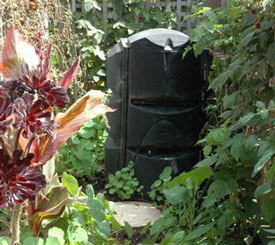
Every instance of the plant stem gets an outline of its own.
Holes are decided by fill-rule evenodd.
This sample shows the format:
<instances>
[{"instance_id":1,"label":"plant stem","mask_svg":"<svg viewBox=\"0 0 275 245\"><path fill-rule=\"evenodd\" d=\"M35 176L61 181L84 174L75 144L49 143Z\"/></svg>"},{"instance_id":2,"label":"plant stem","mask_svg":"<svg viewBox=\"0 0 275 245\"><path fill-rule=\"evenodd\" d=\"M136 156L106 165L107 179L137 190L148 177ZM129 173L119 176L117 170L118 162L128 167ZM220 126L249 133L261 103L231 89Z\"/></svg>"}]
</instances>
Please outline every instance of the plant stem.
<instances>
[{"instance_id":1,"label":"plant stem","mask_svg":"<svg viewBox=\"0 0 275 245\"><path fill-rule=\"evenodd\" d=\"M30 150L32 144L36 137L36 134L33 134L27 145L25 149L24 156L25 158L27 156Z\"/></svg>"},{"instance_id":2,"label":"plant stem","mask_svg":"<svg viewBox=\"0 0 275 245\"><path fill-rule=\"evenodd\" d=\"M0 137L0 145L1 145L3 150L4 150L5 153L9 155L8 152L7 148L6 148L4 140Z\"/></svg>"},{"instance_id":3,"label":"plant stem","mask_svg":"<svg viewBox=\"0 0 275 245\"><path fill-rule=\"evenodd\" d=\"M18 205L14 207L12 211L11 222L11 238L12 240L11 245L15 245L19 244L20 238L19 240L20 230L20 220L21 208L22 204L18 204Z\"/></svg>"},{"instance_id":4,"label":"plant stem","mask_svg":"<svg viewBox=\"0 0 275 245\"><path fill-rule=\"evenodd\" d=\"M20 137L22 130L23 129L21 129L17 131L14 143L14 150L17 150L19 143Z\"/></svg>"}]
</instances>

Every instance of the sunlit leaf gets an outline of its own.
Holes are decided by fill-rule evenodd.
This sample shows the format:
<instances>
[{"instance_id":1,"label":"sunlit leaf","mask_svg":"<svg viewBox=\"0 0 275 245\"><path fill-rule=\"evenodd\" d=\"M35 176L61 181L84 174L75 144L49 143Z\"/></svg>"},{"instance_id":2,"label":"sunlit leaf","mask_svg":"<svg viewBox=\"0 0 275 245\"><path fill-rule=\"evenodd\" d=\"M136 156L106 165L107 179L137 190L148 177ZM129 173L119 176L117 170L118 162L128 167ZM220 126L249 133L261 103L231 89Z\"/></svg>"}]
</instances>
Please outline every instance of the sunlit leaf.
<instances>
[{"instance_id":1,"label":"sunlit leaf","mask_svg":"<svg viewBox=\"0 0 275 245\"><path fill-rule=\"evenodd\" d=\"M97 220L98 221L104 221L106 216L105 215L105 209L103 205L99 200L95 199L90 200L89 198L88 203L88 205L90 209L90 213L93 219Z\"/></svg>"},{"instance_id":2,"label":"sunlit leaf","mask_svg":"<svg viewBox=\"0 0 275 245\"><path fill-rule=\"evenodd\" d=\"M273 199L265 199L263 203L261 212L263 217L265 220L267 222L271 224L275 222L275 200Z\"/></svg>"},{"instance_id":3,"label":"sunlit leaf","mask_svg":"<svg viewBox=\"0 0 275 245\"><path fill-rule=\"evenodd\" d=\"M191 181L193 187L198 186L206 179L207 179L211 176L213 172L212 168L208 167L199 167L201 168L197 168L186 173L181 174L180 176L176 177L172 180L168 186L170 188L172 188L180 184L188 185L187 184L188 180L192 180Z\"/></svg>"},{"instance_id":4,"label":"sunlit leaf","mask_svg":"<svg viewBox=\"0 0 275 245\"><path fill-rule=\"evenodd\" d=\"M34 215L32 216L30 221L35 232L36 233L38 234L42 221L45 219L55 218L58 217L64 212L65 208L68 198L68 192L67 188L63 187L57 187L55 188L54 188L49 192L47 196L43 197L41 197L36 207Z\"/></svg>"},{"instance_id":5,"label":"sunlit leaf","mask_svg":"<svg viewBox=\"0 0 275 245\"><path fill-rule=\"evenodd\" d=\"M65 234L63 230L57 227L52 227L54 228L49 229L48 233L48 237L53 237L57 239L59 243L59 244L63 244L65 243L64 236Z\"/></svg>"},{"instance_id":6,"label":"sunlit leaf","mask_svg":"<svg viewBox=\"0 0 275 245\"><path fill-rule=\"evenodd\" d=\"M81 227L77 226L72 226L71 224L68 228L68 232L67 230L69 240L71 244L78 244L82 242L88 241L88 235L86 230Z\"/></svg>"},{"instance_id":7,"label":"sunlit leaf","mask_svg":"<svg viewBox=\"0 0 275 245\"><path fill-rule=\"evenodd\" d=\"M68 174L65 171L62 176L62 182L63 186L65 186L69 191L72 196L75 196L78 192L79 188L77 179L72 175Z\"/></svg>"},{"instance_id":8,"label":"sunlit leaf","mask_svg":"<svg viewBox=\"0 0 275 245\"><path fill-rule=\"evenodd\" d=\"M130 224L126 221L124 223L126 234L127 232L128 239L131 239L134 233L133 229Z\"/></svg>"},{"instance_id":9,"label":"sunlit leaf","mask_svg":"<svg viewBox=\"0 0 275 245\"><path fill-rule=\"evenodd\" d=\"M60 243L57 237L47 237L46 241L44 245L61 245L65 243Z\"/></svg>"},{"instance_id":10,"label":"sunlit leaf","mask_svg":"<svg viewBox=\"0 0 275 245\"><path fill-rule=\"evenodd\" d=\"M263 185L257 187L257 189L255 191L254 195L257 199L260 196L270 193L272 190L272 185L273 187L272 183L273 185L272 181L269 181Z\"/></svg>"},{"instance_id":11,"label":"sunlit leaf","mask_svg":"<svg viewBox=\"0 0 275 245\"><path fill-rule=\"evenodd\" d=\"M23 241L23 245L43 245L44 243L43 239L38 237L29 237L27 238Z\"/></svg>"},{"instance_id":12,"label":"sunlit leaf","mask_svg":"<svg viewBox=\"0 0 275 245\"><path fill-rule=\"evenodd\" d=\"M117 231L120 231L122 228L119 222L118 222L112 215L110 219L112 226L112 228Z\"/></svg>"},{"instance_id":13,"label":"sunlit leaf","mask_svg":"<svg viewBox=\"0 0 275 245\"><path fill-rule=\"evenodd\" d=\"M271 158L274 154L274 152L272 151L270 152L269 152L263 155L259 160L254 167L252 175L252 177L256 177L255 176L265 165Z\"/></svg>"},{"instance_id":14,"label":"sunlit leaf","mask_svg":"<svg viewBox=\"0 0 275 245\"><path fill-rule=\"evenodd\" d=\"M186 241L191 240L198 238L209 231L214 225L215 224L214 222L206 225L204 225L200 226L189 233L185 238Z\"/></svg>"},{"instance_id":15,"label":"sunlit leaf","mask_svg":"<svg viewBox=\"0 0 275 245\"><path fill-rule=\"evenodd\" d=\"M75 77L78 71L80 62L80 56L78 56L75 62L71 68L66 72L63 78L59 81L58 85L59 85L65 88L68 88L71 83Z\"/></svg>"},{"instance_id":16,"label":"sunlit leaf","mask_svg":"<svg viewBox=\"0 0 275 245\"><path fill-rule=\"evenodd\" d=\"M104 98L105 94L99 91L91 90L85 95L74 103L64 114L57 114L56 121L59 126L56 133L56 138L52 139L48 136L44 136L39 140L38 151L36 147L36 149L32 151L38 153L38 159L36 164L41 165L47 162L56 152L74 133L78 132L81 126L86 122L94 118L99 115L103 114L107 112L113 111L111 108L103 104L101 100Z\"/></svg>"},{"instance_id":17,"label":"sunlit leaf","mask_svg":"<svg viewBox=\"0 0 275 245\"><path fill-rule=\"evenodd\" d=\"M94 199L95 197L95 195L93 187L90 183L88 186L87 184L86 190L86 194L90 200Z\"/></svg>"},{"instance_id":18,"label":"sunlit leaf","mask_svg":"<svg viewBox=\"0 0 275 245\"><path fill-rule=\"evenodd\" d=\"M111 229L110 231L110 227L107 221L106 220L102 221L97 221L96 219L95 224L95 228L99 235L103 238L107 240L110 235Z\"/></svg>"},{"instance_id":19,"label":"sunlit leaf","mask_svg":"<svg viewBox=\"0 0 275 245\"><path fill-rule=\"evenodd\" d=\"M5 79L16 79L21 76L22 70L27 66L29 70L36 69L40 61L39 57L36 53L34 47L24 40L21 34L11 25L7 32L5 44L2 51L2 59L0 67L0 71Z\"/></svg>"},{"instance_id":20,"label":"sunlit leaf","mask_svg":"<svg viewBox=\"0 0 275 245\"><path fill-rule=\"evenodd\" d=\"M217 77L211 82L209 87L213 89L217 89L223 86L227 81L229 77L229 76L228 72L224 72Z\"/></svg>"}]
</instances>

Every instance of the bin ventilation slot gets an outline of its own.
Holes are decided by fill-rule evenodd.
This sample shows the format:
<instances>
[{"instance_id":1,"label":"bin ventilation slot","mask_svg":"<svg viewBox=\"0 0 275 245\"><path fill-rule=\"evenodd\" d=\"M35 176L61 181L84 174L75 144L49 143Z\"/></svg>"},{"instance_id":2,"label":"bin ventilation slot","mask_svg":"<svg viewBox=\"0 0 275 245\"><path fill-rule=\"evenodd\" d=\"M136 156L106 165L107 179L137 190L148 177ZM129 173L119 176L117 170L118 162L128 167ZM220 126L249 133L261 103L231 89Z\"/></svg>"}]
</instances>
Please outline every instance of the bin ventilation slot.
<instances>
[{"instance_id":1,"label":"bin ventilation slot","mask_svg":"<svg viewBox=\"0 0 275 245\"><path fill-rule=\"evenodd\" d=\"M160 146L156 145L150 145L139 147L129 147L130 150L139 153L137 154L141 154L151 156L161 155L172 156L179 156L186 153L191 153L195 151L194 147L189 147L185 146L185 147L182 146L170 145L169 144L165 146L163 145Z\"/></svg>"},{"instance_id":2,"label":"bin ventilation slot","mask_svg":"<svg viewBox=\"0 0 275 245\"><path fill-rule=\"evenodd\" d=\"M132 106L133 105L138 106L142 106L147 107L145 106L152 107L158 107L162 106L169 107L181 107L188 108L196 106L199 104L198 101L194 100L187 100L183 101L175 100L165 100L167 99L151 100L133 99L131 101Z\"/></svg>"}]
</instances>

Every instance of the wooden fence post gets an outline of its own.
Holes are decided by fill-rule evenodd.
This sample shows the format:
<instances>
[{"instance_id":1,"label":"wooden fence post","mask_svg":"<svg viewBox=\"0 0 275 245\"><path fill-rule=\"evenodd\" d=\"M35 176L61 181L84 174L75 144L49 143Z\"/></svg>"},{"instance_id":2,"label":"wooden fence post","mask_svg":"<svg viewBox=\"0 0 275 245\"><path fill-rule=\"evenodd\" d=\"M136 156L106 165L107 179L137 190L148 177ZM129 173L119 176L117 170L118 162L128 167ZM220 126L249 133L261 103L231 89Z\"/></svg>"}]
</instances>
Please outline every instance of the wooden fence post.
<instances>
[{"instance_id":1,"label":"wooden fence post","mask_svg":"<svg viewBox=\"0 0 275 245\"><path fill-rule=\"evenodd\" d=\"M192 0L187 0L186 7L186 12L187 16L189 14L191 14ZM186 29L187 33L190 33L192 27L192 23L191 19L188 19L186 22Z\"/></svg>"},{"instance_id":2,"label":"wooden fence post","mask_svg":"<svg viewBox=\"0 0 275 245\"><path fill-rule=\"evenodd\" d=\"M166 10L170 10L171 8L171 4L170 0L166 0Z\"/></svg>"},{"instance_id":3,"label":"wooden fence post","mask_svg":"<svg viewBox=\"0 0 275 245\"><path fill-rule=\"evenodd\" d=\"M223 0L207 0L207 6L211 7L212 8L216 8L221 7L221 1Z\"/></svg>"},{"instance_id":4,"label":"wooden fence post","mask_svg":"<svg viewBox=\"0 0 275 245\"><path fill-rule=\"evenodd\" d=\"M182 2L181 0L177 0L177 4L176 8L178 21L177 26L177 30L181 30L182 21L181 12L182 6Z\"/></svg>"},{"instance_id":5,"label":"wooden fence post","mask_svg":"<svg viewBox=\"0 0 275 245\"><path fill-rule=\"evenodd\" d=\"M108 0L103 0L102 10L103 14L103 26L105 33L107 28L108 14Z\"/></svg>"}]
</instances>

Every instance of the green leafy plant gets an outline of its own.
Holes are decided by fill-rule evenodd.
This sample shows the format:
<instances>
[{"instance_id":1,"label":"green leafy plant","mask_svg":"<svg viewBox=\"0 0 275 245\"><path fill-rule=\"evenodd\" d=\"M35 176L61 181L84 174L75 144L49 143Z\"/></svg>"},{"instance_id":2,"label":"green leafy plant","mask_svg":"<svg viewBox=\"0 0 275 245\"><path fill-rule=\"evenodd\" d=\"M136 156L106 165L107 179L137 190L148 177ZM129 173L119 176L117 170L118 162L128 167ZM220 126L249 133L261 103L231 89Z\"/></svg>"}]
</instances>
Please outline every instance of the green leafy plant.
<instances>
[{"instance_id":1,"label":"green leafy plant","mask_svg":"<svg viewBox=\"0 0 275 245\"><path fill-rule=\"evenodd\" d=\"M164 201L164 195L163 190L167 187L170 182L172 178L172 168L170 167L166 167L162 172L157 180L152 184L150 192L148 194L152 201L160 202Z\"/></svg>"},{"instance_id":2,"label":"green leafy plant","mask_svg":"<svg viewBox=\"0 0 275 245\"><path fill-rule=\"evenodd\" d=\"M44 219L55 218L62 214L66 205L68 194L65 187L59 186L46 189L46 176L42 171L42 166L52 159L57 150L87 121L107 110L106 106L101 102L102 92L91 90L70 107L66 112L54 116L54 107L63 108L68 104L69 100L67 89L77 73L79 67L80 57L78 56L74 64L56 84L49 67L51 45L50 42L44 50L43 46L42 31L35 36L35 42L34 46L24 40L22 36L14 27L10 26L2 53L2 59L0 63L1 86L0 91L0 122L0 183L1 187L0 198L0 205L11 213L11 219L10 224L12 245L18 244L20 236L20 229L19 225L23 204L28 203L29 226L33 229L34 236L38 236ZM49 172L53 171L54 165L49 165Z\"/></svg>"},{"instance_id":3,"label":"green leafy plant","mask_svg":"<svg viewBox=\"0 0 275 245\"><path fill-rule=\"evenodd\" d=\"M212 114L211 121L206 125L207 133L205 137L198 142L203 148L204 159L197 164L194 169L175 178L169 183L165 195L164 210L165 216L156 222L151 229L151 239L165 234L161 244L177 243L190 244L274 244L274 207L274 156L275 152L274 135L274 71L275 66L274 59L271 55L274 50L274 1L241 1L233 0L227 2L227 6L223 9L213 10L207 7L198 6L191 18L199 18L200 22L191 34L192 48L197 56L207 49L214 55L210 80L210 86L216 97L216 106L208 106L208 113ZM199 185L206 180L204 187L198 189ZM180 201L176 198L181 196L187 198ZM187 214L182 213L178 210L189 210ZM179 194L183 193L187 190L188 195ZM182 209L174 205L181 205Z\"/></svg>"},{"instance_id":4,"label":"green leafy plant","mask_svg":"<svg viewBox=\"0 0 275 245\"><path fill-rule=\"evenodd\" d=\"M122 228L115 218L114 216L115 212L113 203L106 200L102 194L95 195L92 185L87 186L85 193L81 192L76 179L71 174L64 173L60 185L66 186L66 187L70 194L63 215L55 219L50 219L45 224L39 238L32 236L32 232L29 227L23 227L20 239L23 245L26 244L62 245L67 244L93 244L97 245L106 244L116 244L119 242L114 238L112 238L111 230L116 231L120 231Z\"/></svg>"},{"instance_id":5,"label":"green leafy plant","mask_svg":"<svg viewBox=\"0 0 275 245\"><path fill-rule=\"evenodd\" d=\"M102 10L99 4L103 1L86 0L82 2L85 11L74 13L74 19L76 26L75 38L78 42L81 49L82 56L84 60L81 65L83 67L81 76L81 88L74 92L82 93L86 90L92 88L98 88L102 90L106 90L106 68L105 66L107 54L110 48L118 42L119 40L139 31L159 27L176 28L177 22L176 12L167 8L158 7L153 4L148 8L145 8L145 4L143 0L126 1L116 0L112 1L114 8L115 15L117 15L119 19L109 19L105 27L102 18Z\"/></svg>"},{"instance_id":6,"label":"green leafy plant","mask_svg":"<svg viewBox=\"0 0 275 245\"><path fill-rule=\"evenodd\" d=\"M111 238L111 226L115 230L121 230L121 227L114 217L114 207L113 203L106 200L102 194L95 195L92 185L88 185L86 189L86 195L81 193L72 197L69 203L68 209L65 214L67 219L62 219L67 222L67 226L65 234L66 238L70 244L81 243L85 242L89 244L115 244L116 240ZM62 227L62 223L62 222L58 224Z\"/></svg>"},{"instance_id":7,"label":"green leafy plant","mask_svg":"<svg viewBox=\"0 0 275 245\"><path fill-rule=\"evenodd\" d=\"M163 238L162 244L167 244L178 241L187 242L189 238L185 238L189 231L196 230L196 227L200 228L196 214L196 205L197 199L201 191L199 188L200 184L210 177L213 172L211 168L207 167L199 169L195 169L188 172L184 173L173 179L169 178L169 182L166 178L165 186L159 190L162 197L161 201L163 216L154 223L150 229L150 234L147 240L151 242ZM166 175L167 178L171 174L170 167L167 167L162 174L162 178ZM190 241L194 239L190 239Z\"/></svg>"},{"instance_id":8,"label":"green leafy plant","mask_svg":"<svg viewBox=\"0 0 275 245\"><path fill-rule=\"evenodd\" d=\"M117 196L123 200L127 200L131 198L134 194L140 193L144 186L140 186L138 180L135 176L134 169L134 164L133 162L129 162L129 164L125 167L118 171L117 170L115 174L109 174L108 178L108 182L104 188L108 189L109 194Z\"/></svg>"},{"instance_id":9,"label":"green leafy plant","mask_svg":"<svg viewBox=\"0 0 275 245\"><path fill-rule=\"evenodd\" d=\"M57 167L56 171L59 173L66 171L72 174L77 177L88 176L92 176L99 172L103 170L104 156L104 143L106 139L107 134L105 130L105 119L101 117L90 121L84 124L79 131L79 132L72 136L72 137L59 151L59 156L57 162Z\"/></svg>"},{"instance_id":10,"label":"green leafy plant","mask_svg":"<svg viewBox=\"0 0 275 245\"><path fill-rule=\"evenodd\" d=\"M0 233L2 230L2 232L6 230L8 228L9 228L10 217L10 213L6 210L4 208L0 208Z\"/></svg>"},{"instance_id":11,"label":"green leafy plant","mask_svg":"<svg viewBox=\"0 0 275 245\"><path fill-rule=\"evenodd\" d=\"M241 222L242 226L238 226L241 237L248 240L255 239L255 234L259 233L262 240L267 243L266 237L267 233L260 227L265 224L270 226L274 225L274 215L270 210L270 205L274 204L274 171L272 165L274 158L274 117L274 60L270 55L274 49L274 1L265 1L261 2L247 1L243 2L235 1L230 1L226 9L217 11L204 8L195 13L195 17L202 16L202 21L192 34L191 39L196 43L197 55L206 47L219 51L223 58L222 62L219 57L214 56L213 71L210 87L216 92L217 100L221 105L221 110L217 112L219 117L214 128L210 129L206 137L199 142L203 147L205 159L196 166L200 167L205 166L213 166L218 169L214 175L214 180L207 192L207 196L202 204L202 208L209 210L219 204L217 211L224 215L216 220L219 228L218 232L222 239L229 239L230 227Z\"/></svg>"}]
</instances>

